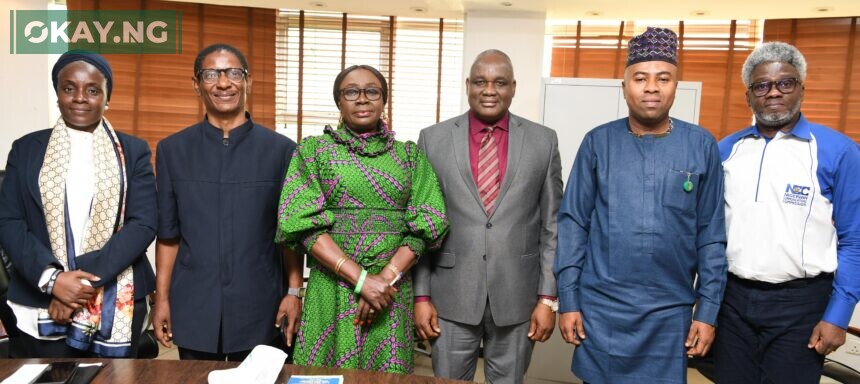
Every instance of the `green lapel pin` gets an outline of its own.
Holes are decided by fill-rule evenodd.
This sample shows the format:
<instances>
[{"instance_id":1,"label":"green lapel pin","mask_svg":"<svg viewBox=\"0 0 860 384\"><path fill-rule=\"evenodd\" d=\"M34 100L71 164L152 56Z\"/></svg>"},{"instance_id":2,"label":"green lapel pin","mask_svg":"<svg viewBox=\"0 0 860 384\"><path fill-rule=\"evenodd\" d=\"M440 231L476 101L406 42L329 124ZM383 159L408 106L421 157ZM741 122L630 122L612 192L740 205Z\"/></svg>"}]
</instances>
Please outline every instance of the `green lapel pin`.
<instances>
[{"instance_id":1,"label":"green lapel pin","mask_svg":"<svg viewBox=\"0 0 860 384\"><path fill-rule=\"evenodd\" d=\"M682 186L684 191L689 193L693 190L694 186L693 182L691 180L691 173L687 173L687 180L683 182Z\"/></svg>"}]
</instances>

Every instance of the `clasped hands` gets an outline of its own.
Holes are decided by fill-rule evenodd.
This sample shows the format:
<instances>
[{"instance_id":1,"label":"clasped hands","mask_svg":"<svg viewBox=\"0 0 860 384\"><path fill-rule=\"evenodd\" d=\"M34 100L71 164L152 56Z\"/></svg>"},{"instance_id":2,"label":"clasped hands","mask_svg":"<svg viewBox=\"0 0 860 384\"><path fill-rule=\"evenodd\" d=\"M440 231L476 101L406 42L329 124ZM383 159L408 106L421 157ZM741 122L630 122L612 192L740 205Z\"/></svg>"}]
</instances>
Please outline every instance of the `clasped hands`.
<instances>
[{"instance_id":1,"label":"clasped hands","mask_svg":"<svg viewBox=\"0 0 860 384\"><path fill-rule=\"evenodd\" d=\"M377 314L381 312L391 304L397 291L393 284L397 282L397 275L385 268L380 274L367 275L361 288L361 293L355 318L353 324L363 326L370 325Z\"/></svg>"},{"instance_id":2,"label":"clasped hands","mask_svg":"<svg viewBox=\"0 0 860 384\"><path fill-rule=\"evenodd\" d=\"M74 271L62 271L58 274L52 290L52 298L48 308L48 312L52 320L58 323L65 324L70 324L73 313L85 305L93 298L97 291L89 282L95 282L101 279L97 276L81 270Z\"/></svg>"}]
</instances>

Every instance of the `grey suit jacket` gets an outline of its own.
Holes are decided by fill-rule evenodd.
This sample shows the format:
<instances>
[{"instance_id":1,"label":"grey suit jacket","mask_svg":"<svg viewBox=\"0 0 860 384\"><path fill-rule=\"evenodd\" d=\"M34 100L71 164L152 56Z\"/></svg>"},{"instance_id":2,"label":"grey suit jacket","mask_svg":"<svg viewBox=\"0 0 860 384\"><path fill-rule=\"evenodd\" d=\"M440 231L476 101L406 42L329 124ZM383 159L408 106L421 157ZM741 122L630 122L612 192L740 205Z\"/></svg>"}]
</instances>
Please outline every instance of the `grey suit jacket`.
<instances>
[{"instance_id":1,"label":"grey suit jacket","mask_svg":"<svg viewBox=\"0 0 860 384\"><path fill-rule=\"evenodd\" d=\"M488 300L496 326L508 326L528 321L540 295L556 296L556 282L552 271L556 246L556 216L562 194L561 167L555 131L510 113L507 166L495 210L489 218L482 206L470 166L468 129L469 119L467 113L421 130L418 143L429 159L438 177L444 194L450 227L449 235L439 250L422 258L414 271L414 291L416 296L430 296L439 316L447 320L473 325L480 324Z\"/></svg>"}]
</instances>

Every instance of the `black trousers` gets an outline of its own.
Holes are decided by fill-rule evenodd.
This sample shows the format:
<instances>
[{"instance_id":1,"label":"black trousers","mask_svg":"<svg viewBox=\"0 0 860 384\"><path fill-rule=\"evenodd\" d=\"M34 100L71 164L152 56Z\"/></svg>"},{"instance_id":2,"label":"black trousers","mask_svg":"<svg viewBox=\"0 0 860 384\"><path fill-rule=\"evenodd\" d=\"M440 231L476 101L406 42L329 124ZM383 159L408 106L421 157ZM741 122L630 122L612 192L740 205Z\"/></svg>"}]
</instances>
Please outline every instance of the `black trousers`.
<instances>
[{"instance_id":1,"label":"black trousers","mask_svg":"<svg viewBox=\"0 0 860 384\"><path fill-rule=\"evenodd\" d=\"M65 339L55 340L44 340L38 339L19 330L17 335L10 340L10 357L15 358L74 358L101 357L92 353L75 349L68 346ZM134 302L132 325L131 353L129 358L136 357L144 320L147 313L147 307L145 298Z\"/></svg>"},{"instance_id":2,"label":"black trousers","mask_svg":"<svg viewBox=\"0 0 860 384\"><path fill-rule=\"evenodd\" d=\"M229 353L214 353L199 351L178 347L179 356L180 360L203 360L226 361L236 361L240 362L244 360L251 351L252 350L247 350Z\"/></svg>"},{"instance_id":3,"label":"black trousers","mask_svg":"<svg viewBox=\"0 0 860 384\"><path fill-rule=\"evenodd\" d=\"M218 350L220 351L216 353L200 351L189 349L177 346L180 360L202 360L225 361L235 361L242 362L250 353L252 349L227 353L222 352L222 342L219 335ZM279 334L275 339L268 343L266 345L285 350L282 338ZM291 363L291 359L288 359L287 363ZM291 350L286 352L291 355Z\"/></svg>"},{"instance_id":4,"label":"black trousers","mask_svg":"<svg viewBox=\"0 0 860 384\"><path fill-rule=\"evenodd\" d=\"M730 274L726 288L725 297L720 310L715 343L713 348L717 383L745 384L819 383L823 367L824 356L807 347L813 329L821 319L828 303L832 289L832 274L820 275L814 278L795 280L780 284L771 284L741 279Z\"/></svg>"}]
</instances>

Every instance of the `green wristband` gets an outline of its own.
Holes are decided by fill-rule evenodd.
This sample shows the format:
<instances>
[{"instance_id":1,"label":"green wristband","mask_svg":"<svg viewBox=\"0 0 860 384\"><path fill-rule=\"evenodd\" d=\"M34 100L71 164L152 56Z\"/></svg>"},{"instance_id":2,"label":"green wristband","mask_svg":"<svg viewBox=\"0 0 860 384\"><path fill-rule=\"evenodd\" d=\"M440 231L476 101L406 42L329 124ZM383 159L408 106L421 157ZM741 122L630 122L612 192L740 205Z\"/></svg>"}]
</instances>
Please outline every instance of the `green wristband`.
<instances>
[{"instance_id":1,"label":"green wristband","mask_svg":"<svg viewBox=\"0 0 860 384\"><path fill-rule=\"evenodd\" d=\"M367 271L363 268L361 272L355 287L354 292L356 294L360 294L365 280L367 275Z\"/></svg>"}]
</instances>

